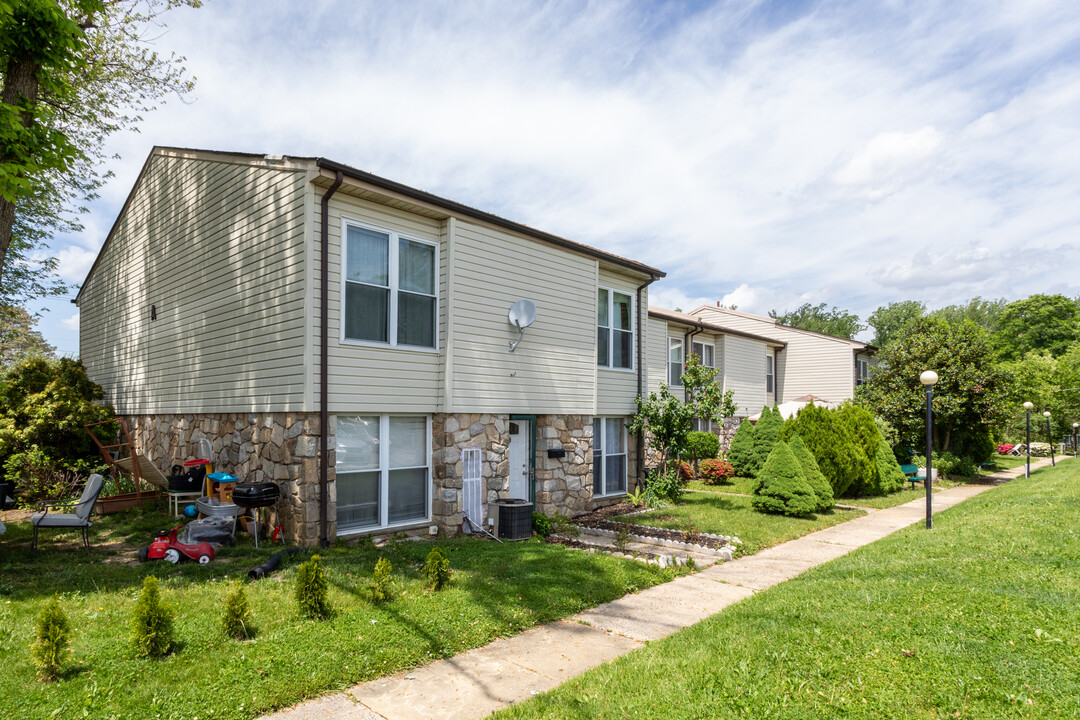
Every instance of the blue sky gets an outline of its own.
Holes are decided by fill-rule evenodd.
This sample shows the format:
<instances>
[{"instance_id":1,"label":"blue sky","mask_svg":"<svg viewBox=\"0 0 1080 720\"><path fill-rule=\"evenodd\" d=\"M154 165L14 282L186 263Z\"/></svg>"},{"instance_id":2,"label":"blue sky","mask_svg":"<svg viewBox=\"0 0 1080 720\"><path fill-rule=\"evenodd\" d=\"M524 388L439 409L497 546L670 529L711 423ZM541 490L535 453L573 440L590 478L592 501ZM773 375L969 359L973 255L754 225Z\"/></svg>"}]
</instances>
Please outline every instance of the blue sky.
<instances>
[{"instance_id":1,"label":"blue sky","mask_svg":"<svg viewBox=\"0 0 1080 720\"><path fill-rule=\"evenodd\" d=\"M157 46L186 56L198 86L190 103L173 100L146 117L140 131L111 138L114 177L91 207L83 234L54 241L65 279L82 281L153 144L330 158L588 244L663 268L669 277L652 288L652 303L685 309L716 300L760 313L825 302L866 316L881 304L915 298L935 307L981 297L1015 299L1039 292L1080 295L1080 2L1069 0L909 2L409 2L209 0L202 9L172 12ZM62 353L78 353L76 308L65 300L48 303L40 328Z\"/></svg>"}]
</instances>

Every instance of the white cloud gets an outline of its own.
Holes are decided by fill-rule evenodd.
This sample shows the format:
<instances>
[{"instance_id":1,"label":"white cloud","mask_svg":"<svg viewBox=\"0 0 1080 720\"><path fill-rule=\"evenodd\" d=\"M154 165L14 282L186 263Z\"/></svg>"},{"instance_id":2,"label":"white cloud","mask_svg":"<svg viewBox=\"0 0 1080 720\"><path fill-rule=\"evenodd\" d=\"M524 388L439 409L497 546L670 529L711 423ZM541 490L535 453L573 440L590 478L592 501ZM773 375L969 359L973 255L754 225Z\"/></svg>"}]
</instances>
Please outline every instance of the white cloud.
<instances>
[{"instance_id":1,"label":"white cloud","mask_svg":"<svg viewBox=\"0 0 1080 720\"><path fill-rule=\"evenodd\" d=\"M71 330L79 331L80 312L77 312L72 315L60 321L62 326Z\"/></svg>"}]
</instances>

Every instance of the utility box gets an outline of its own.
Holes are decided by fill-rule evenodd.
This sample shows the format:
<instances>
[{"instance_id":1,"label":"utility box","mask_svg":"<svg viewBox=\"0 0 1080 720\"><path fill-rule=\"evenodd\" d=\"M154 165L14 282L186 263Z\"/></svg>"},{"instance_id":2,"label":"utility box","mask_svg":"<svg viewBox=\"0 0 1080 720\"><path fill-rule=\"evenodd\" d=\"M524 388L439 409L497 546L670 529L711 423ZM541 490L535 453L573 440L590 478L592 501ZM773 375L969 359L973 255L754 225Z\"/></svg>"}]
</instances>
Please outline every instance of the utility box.
<instances>
[{"instance_id":1,"label":"utility box","mask_svg":"<svg viewBox=\"0 0 1080 720\"><path fill-rule=\"evenodd\" d=\"M502 539L515 540L523 540L532 537L532 521L533 503L522 499L506 499L492 503L497 510L497 536Z\"/></svg>"}]
</instances>

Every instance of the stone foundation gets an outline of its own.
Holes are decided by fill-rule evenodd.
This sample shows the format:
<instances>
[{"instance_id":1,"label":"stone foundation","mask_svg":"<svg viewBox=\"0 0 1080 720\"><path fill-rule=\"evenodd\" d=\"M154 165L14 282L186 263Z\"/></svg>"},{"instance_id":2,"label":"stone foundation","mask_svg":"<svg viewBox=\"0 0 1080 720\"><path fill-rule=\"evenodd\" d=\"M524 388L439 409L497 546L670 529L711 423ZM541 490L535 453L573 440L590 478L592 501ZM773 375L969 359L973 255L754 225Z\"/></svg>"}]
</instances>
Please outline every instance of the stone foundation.
<instances>
[{"instance_id":1,"label":"stone foundation","mask_svg":"<svg viewBox=\"0 0 1080 720\"><path fill-rule=\"evenodd\" d=\"M482 476L485 522L487 515L487 503L499 499L501 493L505 497L508 490L508 461L506 453L509 442L509 421L507 415L480 414L435 414L432 419L432 464L434 483L434 496L432 500L432 523L438 525L441 533L453 535L459 530L463 521L462 508L463 466L460 452L466 448L480 448L482 452Z\"/></svg>"},{"instance_id":2,"label":"stone foundation","mask_svg":"<svg viewBox=\"0 0 1080 720\"><path fill-rule=\"evenodd\" d=\"M580 415L537 415L536 420L536 498L535 511L550 515L558 514L572 516L590 511L592 507L592 417ZM548 458L548 450L563 450L565 454L562 458Z\"/></svg>"},{"instance_id":3,"label":"stone foundation","mask_svg":"<svg viewBox=\"0 0 1080 720\"><path fill-rule=\"evenodd\" d=\"M319 498L318 475L319 415L308 413L242 413L207 415L151 415L126 418L133 444L167 475L171 467L195 458L200 438L209 439L213 451L214 471L228 473L239 478L241 482L277 482L283 496L278 506L284 533L288 540L306 545L315 545L319 539ZM328 534L332 539L336 533L333 509L336 498L334 479L334 447L335 419L331 415L328 445L329 512Z\"/></svg>"}]
</instances>

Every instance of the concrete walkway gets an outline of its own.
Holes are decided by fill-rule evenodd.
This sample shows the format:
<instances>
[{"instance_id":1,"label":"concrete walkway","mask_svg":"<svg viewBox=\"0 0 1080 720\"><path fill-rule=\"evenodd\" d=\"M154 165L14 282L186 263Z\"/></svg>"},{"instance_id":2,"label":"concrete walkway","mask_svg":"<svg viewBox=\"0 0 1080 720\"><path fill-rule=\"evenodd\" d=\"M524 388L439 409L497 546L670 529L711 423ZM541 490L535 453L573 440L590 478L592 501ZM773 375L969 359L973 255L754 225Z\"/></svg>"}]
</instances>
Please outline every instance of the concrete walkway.
<instances>
[{"instance_id":1,"label":"concrete walkway","mask_svg":"<svg viewBox=\"0 0 1080 720\"><path fill-rule=\"evenodd\" d=\"M268 716L263 720L410 720L417 719L462 720L481 718L509 704L550 689L587 670L705 619L730 605L926 518L924 498L891 509L869 510L867 515L736 560L726 562L593 608L565 620L541 626L512 637L406 672L357 685L342 693L325 696ZM936 492L932 499L935 514L1024 473L1024 467L984 477L984 484L966 485ZM1031 463L1033 469L1050 464L1049 459Z\"/></svg>"}]
</instances>

